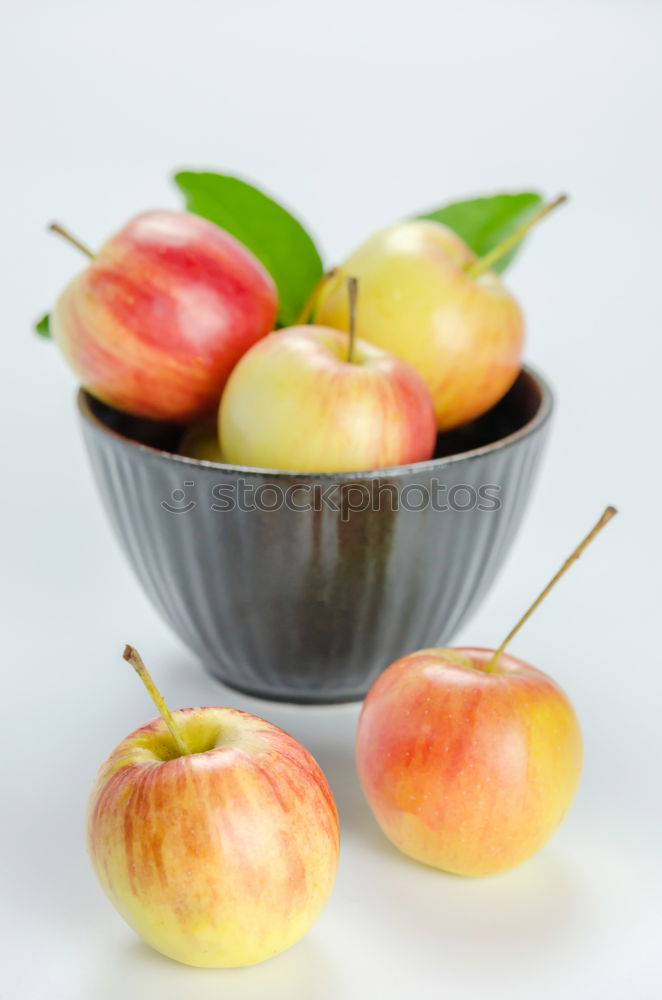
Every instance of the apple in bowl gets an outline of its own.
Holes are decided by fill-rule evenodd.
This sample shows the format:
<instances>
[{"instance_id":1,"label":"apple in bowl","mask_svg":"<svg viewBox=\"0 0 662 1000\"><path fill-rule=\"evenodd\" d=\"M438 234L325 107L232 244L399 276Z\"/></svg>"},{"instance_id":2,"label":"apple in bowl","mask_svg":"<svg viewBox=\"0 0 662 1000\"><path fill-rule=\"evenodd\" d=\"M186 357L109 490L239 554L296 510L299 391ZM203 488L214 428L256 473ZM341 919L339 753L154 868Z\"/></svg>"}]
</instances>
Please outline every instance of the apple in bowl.
<instances>
[{"instance_id":1,"label":"apple in bowl","mask_svg":"<svg viewBox=\"0 0 662 1000\"><path fill-rule=\"evenodd\" d=\"M189 426L179 440L177 451L183 456L200 461L216 463L223 463L223 458L218 439L218 423L217 416L214 412L210 417L205 418Z\"/></svg>"},{"instance_id":2,"label":"apple in bowl","mask_svg":"<svg viewBox=\"0 0 662 1000\"><path fill-rule=\"evenodd\" d=\"M566 200L565 194L543 206L520 227L480 259L452 229L434 220L420 219L397 224L370 237L322 282L312 310L316 322L345 330L349 329L349 315L343 286L348 274L356 277L361 285L360 321L363 338L409 362L423 376L433 399L438 431L448 431L480 416L498 402L511 387L520 371L525 322L516 299L490 267L516 244L538 221Z\"/></svg>"},{"instance_id":3,"label":"apple in bowl","mask_svg":"<svg viewBox=\"0 0 662 1000\"><path fill-rule=\"evenodd\" d=\"M512 385L520 369L524 332L523 316L515 299L497 276L489 270L474 280L466 269L476 259L467 246L453 231L434 221L421 220L403 223L375 235L352 254L322 290L315 316L316 322L347 330L347 311L342 286L344 272L356 275L361 283L360 317L362 337L410 362L424 378L433 397L438 430L446 430L477 417L498 401Z\"/></svg>"},{"instance_id":4,"label":"apple in bowl","mask_svg":"<svg viewBox=\"0 0 662 1000\"><path fill-rule=\"evenodd\" d=\"M235 368L223 393L219 413L219 441L224 460L234 465L303 472L346 472L406 465L432 458L436 439L433 405L423 379L412 367L395 356L363 340L331 328L319 326L297 326L275 332L248 351Z\"/></svg>"},{"instance_id":5,"label":"apple in bowl","mask_svg":"<svg viewBox=\"0 0 662 1000\"><path fill-rule=\"evenodd\" d=\"M134 416L184 422L191 421L215 407L229 373L244 351L273 328L277 304L274 282L257 258L241 243L217 225L187 212L162 210L141 213L108 240L95 255L59 226L51 226L91 257L90 265L72 280L59 297L51 317L53 337L85 388L96 398Z\"/></svg>"}]
</instances>

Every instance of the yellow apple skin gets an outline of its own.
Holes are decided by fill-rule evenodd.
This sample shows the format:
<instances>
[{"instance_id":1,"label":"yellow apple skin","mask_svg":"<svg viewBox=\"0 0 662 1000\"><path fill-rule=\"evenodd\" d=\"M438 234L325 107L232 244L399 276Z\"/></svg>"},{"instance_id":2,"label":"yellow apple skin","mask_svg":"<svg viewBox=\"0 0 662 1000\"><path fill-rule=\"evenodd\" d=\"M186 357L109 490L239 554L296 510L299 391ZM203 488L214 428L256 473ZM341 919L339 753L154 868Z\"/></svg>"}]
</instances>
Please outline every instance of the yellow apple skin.
<instances>
[{"instance_id":1,"label":"yellow apple skin","mask_svg":"<svg viewBox=\"0 0 662 1000\"><path fill-rule=\"evenodd\" d=\"M219 438L225 462L236 465L302 472L345 472L397 466L429 459L433 454L436 438L433 404L423 378L409 365L393 355L357 338L352 363L348 363L349 336L337 330L318 326L296 326L274 332L246 353L233 371L222 396L219 412Z\"/></svg>"},{"instance_id":2,"label":"yellow apple skin","mask_svg":"<svg viewBox=\"0 0 662 1000\"><path fill-rule=\"evenodd\" d=\"M180 962L201 967L241 966L260 962L290 947L309 929L330 894L335 878L340 841L336 805L323 773L310 754L293 737L255 716L225 708L208 707L183 710L172 713L188 746L198 751L180 757L161 718L135 731L118 745L101 767L88 804L87 834L90 855L101 885L125 921L154 949Z\"/></svg>"},{"instance_id":3,"label":"yellow apple skin","mask_svg":"<svg viewBox=\"0 0 662 1000\"><path fill-rule=\"evenodd\" d=\"M486 876L514 868L538 851L558 826L574 798L581 771L582 743L578 721L567 697L547 675L513 656L502 654L493 673L484 670L493 652L489 649L424 649L396 661L379 677L367 695L359 721L356 750L358 772L365 795L382 830L397 848L416 860L448 872L468 876Z\"/></svg>"},{"instance_id":4,"label":"yellow apple skin","mask_svg":"<svg viewBox=\"0 0 662 1000\"><path fill-rule=\"evenodd\" d=\"M438 430L447 430L479 416L505 395L520 371L524 332L523 318L517 302L495 274L489 270L474 279L463 272L477 258L452 230L434 221L422 220L403 223L377 233L353 253L322 288L315 312L315 322L347 331L348 325L346 278L354 275L359 281L357 328L359 336L399 356L415 367L425 380L433 398Z\"/></svg>"},{"instance_id":5,"label":"yellow apple skin","mask_svg":"<svg viewBox=\"0 0 662 1000\"><path fill-rule=\"evenodd\" d=\"M215 413L213 416L190 426L181 438L178 449L179 454L193 459L216 463L224 463L218 439L218 427Z\"/></svg>"}]
</instances>

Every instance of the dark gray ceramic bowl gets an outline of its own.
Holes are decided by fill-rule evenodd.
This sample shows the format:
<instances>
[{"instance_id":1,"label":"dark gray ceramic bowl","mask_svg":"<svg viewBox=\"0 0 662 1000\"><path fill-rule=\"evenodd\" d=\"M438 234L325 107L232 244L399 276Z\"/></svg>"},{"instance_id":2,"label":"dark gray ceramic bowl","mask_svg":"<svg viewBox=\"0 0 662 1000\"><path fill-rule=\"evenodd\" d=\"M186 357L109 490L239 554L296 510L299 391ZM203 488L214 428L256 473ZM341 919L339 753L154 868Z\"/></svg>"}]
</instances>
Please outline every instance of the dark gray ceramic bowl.
<instances>
[{"instance_id":1,"label":"dark gray ceramic bowl","mask_svg":"<svg viewBox=\"0 0 662 1000\"><path fill-rule=\"evenodd\" d=\"M526 368L503 400L480 419L456 432L440 435L435 458L422 464L360 473L317 475L256 470L192 460L174 454L182 429L131 418L80 392L79 401L85 440L103 503L126 555L152 601L185 643L201 657L208 670L228 685L263 698L316 703L360 700L378 674L394 659L416 649L446 643L486 593L513 540L527 502L549 424L553 398L543 378Z\"/></svg>"}]
</instances>

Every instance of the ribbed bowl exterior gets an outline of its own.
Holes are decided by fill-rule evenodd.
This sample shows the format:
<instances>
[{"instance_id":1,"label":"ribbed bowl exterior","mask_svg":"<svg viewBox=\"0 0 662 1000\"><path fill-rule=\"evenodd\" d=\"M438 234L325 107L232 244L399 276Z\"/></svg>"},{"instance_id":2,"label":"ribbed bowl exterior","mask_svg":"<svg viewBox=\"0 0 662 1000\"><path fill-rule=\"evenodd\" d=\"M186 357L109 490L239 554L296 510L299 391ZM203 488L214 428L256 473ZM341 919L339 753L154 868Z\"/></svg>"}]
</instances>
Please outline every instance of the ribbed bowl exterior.
<instances>
[{"instance_id":1,"label":"ribbed bowl exterior","mask_svg":"<svg viewBox=\"0 0 662 1000\"><path fill-rule=\"evenodd\" d=\"M394 659L414 650L446 643L486 593L504 559L520 523L536 473L552 407L550 391L541 378L526 369L511 392L508 415L513 431L495 442L462 453L399 469L344 475L312 475L246 470L187 459L133 440L116 430L123 418L81 392L79 401L85 440L103 504L128 559L151 600L185 643L199 655L210 672L229 685L263 698L315 704L361 699L378 674Z\"/></svg>"}]
</instances>

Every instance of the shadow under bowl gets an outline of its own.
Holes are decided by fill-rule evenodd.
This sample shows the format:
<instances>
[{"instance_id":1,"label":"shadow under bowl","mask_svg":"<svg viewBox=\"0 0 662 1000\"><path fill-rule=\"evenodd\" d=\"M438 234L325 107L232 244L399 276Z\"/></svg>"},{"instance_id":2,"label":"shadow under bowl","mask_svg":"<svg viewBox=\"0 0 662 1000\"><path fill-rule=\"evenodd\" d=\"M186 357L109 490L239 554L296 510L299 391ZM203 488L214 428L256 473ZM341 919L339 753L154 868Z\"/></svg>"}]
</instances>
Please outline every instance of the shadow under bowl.
<instances>
[{"instance_id":1,"label":"shadow under bowl","mask_svg":"<svg viewBox=\"0 0 662 1000\"><path fill-rule=\"evenodd\" d=\"M131 565L157 609L212 674L232 687L261 698L303 703L331 703L361 699L380 672L395 659L417 649L446 643L483 598L510 547L526 507L548 429L553 397L546 381L527 366L504 398L484 416L458 430L439 435L434 459L414 465L355 473L314 474L250 469L195 460L174 454L183 428L129 417L80 391L78 401L85 441L105 509Z\"/></svg>"}]
</instances>

